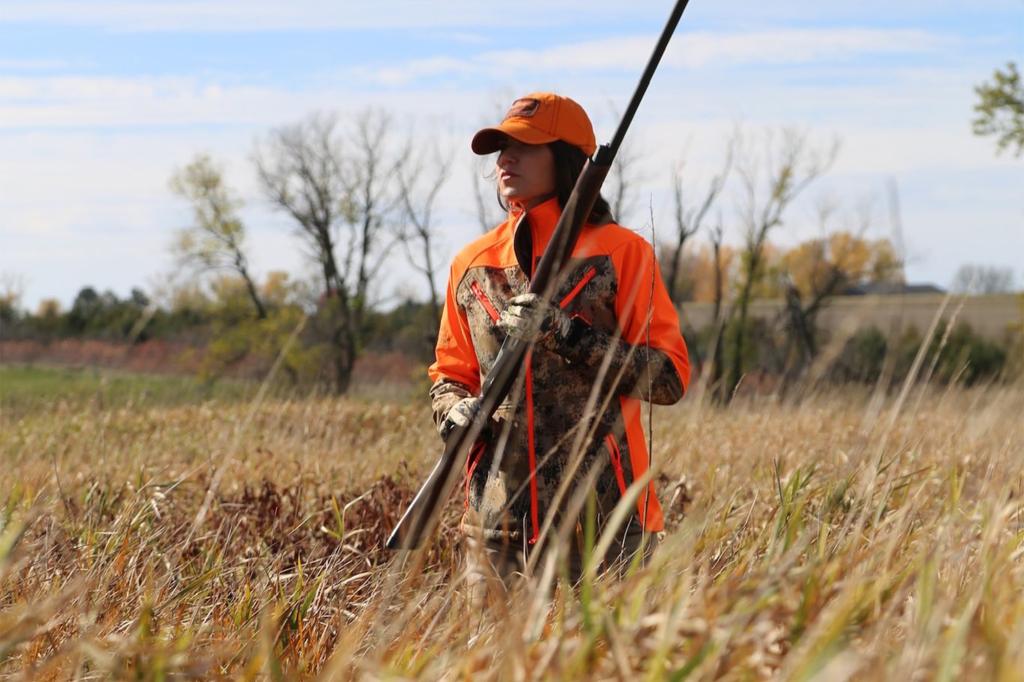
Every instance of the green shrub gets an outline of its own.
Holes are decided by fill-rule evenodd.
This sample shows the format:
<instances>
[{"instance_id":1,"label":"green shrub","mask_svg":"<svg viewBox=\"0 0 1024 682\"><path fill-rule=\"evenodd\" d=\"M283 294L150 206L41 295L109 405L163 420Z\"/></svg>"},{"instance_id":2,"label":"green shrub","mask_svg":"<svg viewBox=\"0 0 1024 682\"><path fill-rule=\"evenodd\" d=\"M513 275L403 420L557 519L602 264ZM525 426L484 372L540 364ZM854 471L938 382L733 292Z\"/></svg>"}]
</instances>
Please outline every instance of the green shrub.
<instances>
[{"instance_id":1,"label":"green shrub","mask_svg":"<svg viewBox=\"0 0 1024 682\"><path fill-rule=\"evenodd\" d=\"M935 371L934 378L943 383L958 380L969 386L979 382L998 378L1007 364L1007 350L995 342L976 334L969 324L961 323L952 329L944 345L939 346L946 329L940 328L933 339L929 351L929 362L935 362Z\"/></svg>"},{"instance_id":2,"label":"green shrub","mask_svg":"<svg viewBox=\"0 0 1024 682\"><path fill-rule=\"evenodd\" d=\"M213 336L205 350L200 367L200 374L203 379L213 380L225 375L244 376L255 378L265 377L279 356L283 355L277 381L292 386L312 387L320 383L322 370L327 366L325 347L321 344L305 344L298 340L286 348L286 344L300 322L303 313L298 307L283 307L269 311L267 319L244 318L230 322L219 318L214 324Z\"/></svg>"},{"instance_id":3,"label":"green shrub","mask_svg":"<svg viewBox=\"0 0 1024 682\"><path fill-rule=\"evenodd\" d=\"M871 327L860 330L849 339L830 369L829 375L834 381L847 382L852 381L856 382L875 383L880 377L888 350L888 343L884 334L876 327Z\"/></svg>"}]
</instances>

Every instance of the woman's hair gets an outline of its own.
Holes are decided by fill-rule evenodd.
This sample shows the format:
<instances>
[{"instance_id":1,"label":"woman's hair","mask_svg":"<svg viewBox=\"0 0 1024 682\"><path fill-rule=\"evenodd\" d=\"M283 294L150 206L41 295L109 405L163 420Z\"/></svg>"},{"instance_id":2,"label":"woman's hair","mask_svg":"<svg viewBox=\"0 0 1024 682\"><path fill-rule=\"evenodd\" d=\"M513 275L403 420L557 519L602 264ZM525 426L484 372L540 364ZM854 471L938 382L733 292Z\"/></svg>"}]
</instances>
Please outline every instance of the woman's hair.
<instances>
[{"instance_id":1,"label":"woman's hair","mask_svg":"<svg viewBox=\"0 0 1024 682\"><path fill-rule=\"evenodd\" d=\"M555 193L560 207L564 208L570 196L578 178L588 158L582 149L561 140L556 140L546 145L552 150L554 168L555 184ZM614 221L608 202L599 193L587 222L594 224L601 224ZM498 193L498 204L507 212L508 207Z\"/></svg>"}]
</instances>

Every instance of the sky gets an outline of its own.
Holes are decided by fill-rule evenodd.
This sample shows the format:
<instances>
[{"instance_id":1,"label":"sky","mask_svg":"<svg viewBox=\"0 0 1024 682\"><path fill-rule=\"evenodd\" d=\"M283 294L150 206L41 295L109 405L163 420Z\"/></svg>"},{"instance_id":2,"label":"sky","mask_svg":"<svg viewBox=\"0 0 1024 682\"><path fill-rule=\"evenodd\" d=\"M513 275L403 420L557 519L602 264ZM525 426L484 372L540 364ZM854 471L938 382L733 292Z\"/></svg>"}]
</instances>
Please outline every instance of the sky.
<instances>
[{"instance_id":1,"label":"sky","mask_svg":"<svg viewBox=\"0 0 1024 682\"><path fill-rule=\"evenodd\" d=\"M21 286L26 309L52 297L67 306L85 284L125 295L135 286L152 291L176 272L168 247L176 231L190 224L190 209L169 187L169 177L199 153L208 153L224 168L226 180L243 200L252 262L258 275L280 269L299 275L311 267L286 216L274 211L261 194L252 163L253 146L273 129L320 111L350 118L373 107L393 115L397 137L438 140L453 156L453 173L438 199L439 257L444 262L478 232L470 175L478 169L468 143L476 129L495 120L518 94L551 89L575 98L592 114L599 142L608 140L671 8L669 1L554 0L517 2L380 0L108 1L0 0L0 277ZM1024 0L965 3L945 0L776 1L692 0L626 140L638 174L636 209L621 221L655 239L668 239L672 230L671 169L684 162L685 189L695 197L721 162L729 135L739 126L749 139L784 126L800 128L818 148L837 138L842 143L836 163L790 210L772 240L786 245L821 234L816 208L826 202L839 206L832 228L859 224L854 215L869 215L865 236L900 238L909 280L947 285L964 262L1010 267L1024 286L1024 158L997 154L994 141L971 134L973 88L1010 60L1024 63ZM382 303L422 291L419 276L395 254L375 292ZM739 239L736 179L720 205L728 239ZM895 234L887 197L890 185L898 188L901 230Z\"/></svg>"}]
</instances>

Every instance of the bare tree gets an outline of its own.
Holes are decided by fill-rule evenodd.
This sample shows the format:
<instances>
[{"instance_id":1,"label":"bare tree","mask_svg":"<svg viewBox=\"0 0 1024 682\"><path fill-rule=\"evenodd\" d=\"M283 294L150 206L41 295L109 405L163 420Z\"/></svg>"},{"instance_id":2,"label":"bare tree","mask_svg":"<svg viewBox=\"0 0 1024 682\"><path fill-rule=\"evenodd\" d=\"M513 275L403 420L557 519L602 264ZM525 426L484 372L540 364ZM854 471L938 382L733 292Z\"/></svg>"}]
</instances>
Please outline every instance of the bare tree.
<instances>
[{"instance_id":1,"label":"bare tree","mask_svg":"<svg viewBox=\"0 0 1024 682\"><path fill-rule=\"evenodd\" d=\"M0 273L0 298L14 305L20 302L25 294L25 275L14 272L4 271Z\"/></svg>"},{"instance_id":2,"label":"bare tree","mask_svg":"<svg viewBox=\"0 0 1024 682\"><path fill-rule=\"evenodd\" d=\"M397 166L395 175L398 183L405 221L398 234L410 265L424 276L427 282L430 308L435 330L440 326L441 304L436 280L437 268L435 251L437 234L432 222L434 206L438 194L450 175L453 155L450 151L444 152L435 144L418 154L414 153L411 142L402 156L404 161Z\"/></svg>"},{"instance_id":3,"label":"bare tree","mask_svg":"<svg viewBox=\"0 0 1024 682\"><path fill-rule=\"evenodd\" d=\"M720 401L724 396L722 383L724 360L724 341L725 317L722 310L724 301L724 256L722 247L724 239L724 229L720 214L717 221L711 232L714 280L714 297L712 321L712 327L714 331L713 350L709 360L710 384L714 395L718 396Z\"/></svg>"},{"instance_id":4,"label":"bare tree","mask_svg":"<svg viewBox=\"0 0 1024 682\"><path fill-rule=\"evenodd\" d=\"M814 331L812 327L811 320L804 307L800 293L790 277L784 275L784 290L785 306L782 310L786 317L786 325L789 340L786 355L786 365L783 378L783 390L798 377L811 362L817 353L817 348Z\"/></svg>"},{"instance_id":5,"label":"bare tree","mask_svg":"<svg viewBox=\"0 0 1024 682\"><path fill-rule=\"evenodd\" d=\"M0 300L8 304L13 308L19 306L25 290L25 276L14 272L5 271L0 273Z\"/></svg>"},{"instance_id":6,"label":"bare tree","mask_svg":"<svg viewBox=\"0 0 1024 682\"><path fill-rule=\"evenodd\" d=\"M381 110L369 109L356 116L351 142L355 149L349 161L351 183L343 215L349 231L349 244L359 247L347 251L345 273L355 273L352 288L355 294L355 311L357 315L357 329L361 330L373 283L388 255L393 236L389 229L395 211L402 204L394 182L395 169L399 166L400 155L389 149L393 120L389 114Z\"/></svg>"},{"instance_id":7,"label":"bare tree","mask_svg":"<svg viewBox=\"0 0 1024 682\"><path fill-rule=\"evenodd\" d=\"M478 224L482 233L486 233L495 227L502 220L495 209L498 205L494 188L493 160L490 156L473 158L471 174L473 189L474 202Z\"/></svg>"},{"instance_id":8,"label":"bare tree","mask_svg":"<svg viewBox=\"0 0 1024 682\"><path fill-rule=\"evenodd\" d=\"M496 191L495 155L473 156L470 169L476 219L482 233L487 233L505 218L500 209ZM480 120L480 127L492 126L494 122L503 120L511 102L515 101L515 93L508 90L492 93L486 110Z\"/></svg>"},{"instance_id":9,"label":"bare tree","mask_svg":"<svg viewBox=\"0 0 1024 682\"><path fill-rule=\"evenodd\" d=\"M11 332L21 316L21 304L24 288L24 279L14 273L0 272L0 337L5 336Z\"/></svg>"},{"instance_id":10,"label":"bare tree","mask_svg":"<svg viewBox=\"0 0 1024 682\"><path fill-rule=\"evenodd\" d=\"M224 182L222 171L208 155L200 154L188 165L174 174L170 182L172 191L192 203L194 225L179 230L172 248L180 265L200 271L232 271L242 279L259 319L266 319L267 312L251 274L245 249L245 227L236 213L242 204Z\"/></svg>"},{"instance_id":11,"label":"bare tree","mask_svg":"<svg viewBox=\"0 0 1024 682\"><path fill-rule=\"evenodd\" d=\"M260 181L270 201L295 221L297 230L318 267L323 288L321 299L332 356L335 390L340 393L347 391L363 334L371 284L387 253L385 241L388 216L396 204L391 180L394 164L386 149L392 120L384 112L366 111L357 117L349 139L342 138L337 115L315 114L297 123L272 130L262 146L257 146L255 158Z\"/></svg>"},{"instance_id":12,"label":"bare tree","mask_svg":"<svg viewBox=\"0 0 1024 682\"><path fill-rule=\"evenodd\" d=\"M951 289L957 293L980 295L1010 293L1014 291L1014 274L1012 268L987 265L965 264L958 269L954 276Z\"/></svg>"},{"instance_id":13,"label":"bare tree","mask_svg":"<svg viewBox=\"0 0 1024 682\"><path fill-rule=\"evenodd\" d=\"M784 129L776 133L767 130L759 139L760 147L756 149L739 138L737 171L744 191L740 207L740 214L744 229L744 242L741 266L741 284L736 300L736 326L731 341L732 350L730 367L725 382L727 400L732 396L742 376L744 354L746 349L749 307L754 288L760 276L765 246L770 231L782 224L785 211L800 193L829 169L834 162L838 152L838 140L820 148L810 146L807 134L793 129Z\"/></svg>"},{"instance_id":14,"label":"bare tree","mask_svg":"<svg viewBox=\"0 0 1024 682\"><path fill-rule=\"evenodd\" d=\"M624 142L615 157L608 172L608 205L611 209L611 214L618 223L627 225L636 209L639 200L636 187L644 179L639 165L641 158L632 144Z\"/></svg>"},{"instance_id":15,"label":"bare tree","mask_svg":"<svg viewBox=\"0 0 1024 682\"><path fill-rule=\"evenodd\" d=\"M685 246L690 237L698 232L706 216L721 193L731 168L733 152L731 143L721 170L711 180L700 202L694 205L687 205L684 183L684 163L673 168L672 176L676 231L676 238L668 260L669 270L667 280L670 299L678 305L680 296L679 286L680 268Z\"/></svg>"},{"instance_id":16,"label":"bare tree","mask_svg":"<svg viewBox=\"0 0 1024 682\"><path fill-rule=\"evenodd\" d=\"M630 143L628 138L620 147L614 159L606 180L607 191L605 194L612 212L613 219L620 224L629 224L639 202L639 196L637 188L646 179L641 163L643 156L635 143ZM616 118L620 117L616 111Z\"/></svg>"},{"instance_id":17,"label":"bare tree","mask_svg":"<svg viewBox=\"0 0 1024 682\"><path fill-rule=\"evenodd\" d=\"M818 202L816 214L819 237L802 242L788 251L781 259L781 282L785 305L776 318L776 323L784 327L787 340L784 356L785 365L781 390L785 392L794 381L800 378L819 354L817 318L832 298L848 287L870 284L892 284L903 281L903 265L890 239L869 240L864 237L875 221L870 203L861 203L854 211L840 212L838 203L828 198Z\"/></svg>"}]
</instances>

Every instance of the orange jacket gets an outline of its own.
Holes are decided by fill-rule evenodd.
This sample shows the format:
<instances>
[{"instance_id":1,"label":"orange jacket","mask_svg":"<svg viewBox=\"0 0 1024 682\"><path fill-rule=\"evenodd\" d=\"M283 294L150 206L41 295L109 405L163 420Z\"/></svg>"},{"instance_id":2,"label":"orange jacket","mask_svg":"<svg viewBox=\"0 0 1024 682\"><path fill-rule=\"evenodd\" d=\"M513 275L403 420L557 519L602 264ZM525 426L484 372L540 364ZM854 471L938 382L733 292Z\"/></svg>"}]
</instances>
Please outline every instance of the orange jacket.
<instances>
[{"instance_id":1,"label":"orange jacket","mask_svg":"<svg viewBox=\"0 0 1024 682\"><path fill-rule=\"evenodd\" d=\"M585 225L570 260L570 273L552 297L574 320L570 338L535 347L527 359L521 382L497 413L503 423L510 422L507 446L499 454L493 441L473 451L467 470L467 505L475 509L486 533L522 533L534 540L563 474L579 427L593 427L580 477L595 463L603 468L596 481L599 523L606 518L632 480L647 471L648 458L639 399L665 404L675 403L689 386L690 366L676 311L664 287L650 244L639 235L616 224ZM528 290L529 278L552 233L561 210L553 198L522 215L513 213L508 220L461 250L452 263L436 349L436 360L429 369L435 420L442 420L450 407L464 397L478 393L505 335L494 325L507 300ZM663 529L662 511L652 486L638 501L638 518L648 531ZM606 364L602 395L612 392L607 408L592 422L581 419L596 377L601 376L602 364Z\"/></svg>"}]
</instances>

